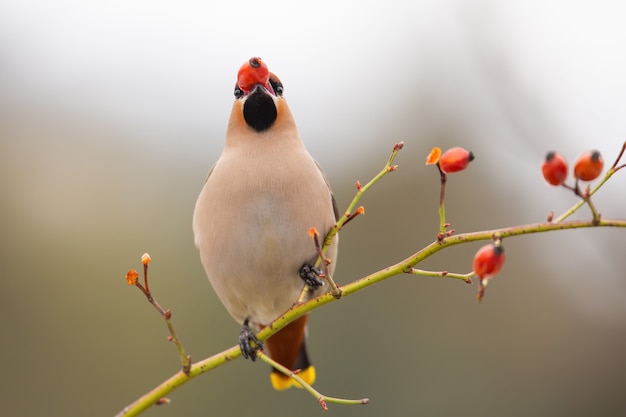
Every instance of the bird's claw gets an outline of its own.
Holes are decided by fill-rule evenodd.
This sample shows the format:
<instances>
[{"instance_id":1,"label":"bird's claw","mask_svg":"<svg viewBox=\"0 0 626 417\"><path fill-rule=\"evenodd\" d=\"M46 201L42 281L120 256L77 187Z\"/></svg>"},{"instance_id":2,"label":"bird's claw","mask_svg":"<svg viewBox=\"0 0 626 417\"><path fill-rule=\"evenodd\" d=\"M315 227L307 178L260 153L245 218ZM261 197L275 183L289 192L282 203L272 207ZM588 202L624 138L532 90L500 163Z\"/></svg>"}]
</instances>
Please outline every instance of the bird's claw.
<instances>
[{"instance_id":1,"label":"bird's claw","mask_svg":"<svg viewBox=\"0 0 626 417\"><path fill-rule=\"evenodd\" d=\"M246 359L256 360L256 355L257 351L263 348L262 342L258 340L253 330L250 328L248 318L244 322L244 323L240 332L239 339L239 346L242 352L242 356Z\"/></svg>"},{"instance_id":2,"label":"bird's claw","mask_svg":"<svg viewBox=\"0 0 626 417\"><path fill-rule=\"evenodd\" d=\"M322 286L325 283L319 278L324 275L321 270L313 265L306 263L300 268L299 275L303 280L310 288L314 290Z\"/></svg>"}]
</instances>

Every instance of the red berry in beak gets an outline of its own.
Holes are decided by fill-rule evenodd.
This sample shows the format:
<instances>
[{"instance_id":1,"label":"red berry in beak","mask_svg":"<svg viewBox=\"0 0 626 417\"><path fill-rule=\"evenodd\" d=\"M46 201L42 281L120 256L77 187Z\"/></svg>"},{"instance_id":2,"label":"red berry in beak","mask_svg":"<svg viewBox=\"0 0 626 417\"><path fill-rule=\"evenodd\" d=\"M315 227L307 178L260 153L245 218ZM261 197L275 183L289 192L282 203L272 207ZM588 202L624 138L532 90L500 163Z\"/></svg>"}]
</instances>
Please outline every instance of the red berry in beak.
<instances>
[{"instance_id":1,"label":"red berry in beak","mask_svg":"<svg viewBox=\"0 0 626 417\"><path fill-rule=\"evenodd\" d=\"M267 85L270 76L268 68L264 61L258 57L253 57L241 66L238 73L238 80L237 82L240 89L246 93L251 91L256 84Z\"/></svg>"}]
</instances>

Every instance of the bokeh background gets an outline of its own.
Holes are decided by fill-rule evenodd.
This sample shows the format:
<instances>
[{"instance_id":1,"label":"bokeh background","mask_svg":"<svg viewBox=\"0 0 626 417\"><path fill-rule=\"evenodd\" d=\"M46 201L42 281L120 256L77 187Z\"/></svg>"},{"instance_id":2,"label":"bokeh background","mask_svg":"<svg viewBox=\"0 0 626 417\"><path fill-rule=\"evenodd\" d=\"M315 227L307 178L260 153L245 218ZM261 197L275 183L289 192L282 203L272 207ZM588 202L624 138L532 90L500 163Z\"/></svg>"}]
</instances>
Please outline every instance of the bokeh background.
<instances>
[{"instance_id":1,"label":"bokeh background","mask_svg":"<svg viewBox=\"0 0 626 417\"><path fill-rule=\"evenodd\" d=\"M432 147L465 146L478 156L466 173L455 175L448 184L447 215L458 233L542 221L550 210L560 213L577 201L572 194L545 185L538 167L547 150L558 149L571 161L584 150L598 148L610 165L626 136L626 5L609 1L454 1L317 2L70 1L4 0L0 5L0 358L0 415L110 416L177 371L180 363L162 320L136 289L128 287L123 276L129 268L139 269L141 253L151 253L151 287L162 306L172 309L175 327L195 361L235 345L239 328L219 303L205 277L191 236L191 214L209 166L220 156L237 68L252 55L262 56L285 83L287 97L309 151L325 166L341 208L351 200L356 180L366 181L382 167L395 141L404 140L405 148L396 159L401 168L378 184L362 200L367 213L344 230L336 279L342 284L396 262L432 241L437 230L438 174L422 162ZM331 414L346 416L412 415L453 416L613 416L626 414L626 266L624 230L594 229L527 236L505 240L508 262L479 306L474 298L477 287L452 280L399 276L313 313L310 328L310 351L319 371L317 388L330 395L372 399L370 406L331 405ZM171 394L171 405L148 410L148 416L266 416L321 415L315 400L301 390L273 392L265 365L239 360L197 378ZM605 217L626 217L625 179L620 173L593 199ZM467 272L479 243L452 248L425 262L423 268ZM576 218L590 217L584 207Z\"/></svg>"}]
</instances>

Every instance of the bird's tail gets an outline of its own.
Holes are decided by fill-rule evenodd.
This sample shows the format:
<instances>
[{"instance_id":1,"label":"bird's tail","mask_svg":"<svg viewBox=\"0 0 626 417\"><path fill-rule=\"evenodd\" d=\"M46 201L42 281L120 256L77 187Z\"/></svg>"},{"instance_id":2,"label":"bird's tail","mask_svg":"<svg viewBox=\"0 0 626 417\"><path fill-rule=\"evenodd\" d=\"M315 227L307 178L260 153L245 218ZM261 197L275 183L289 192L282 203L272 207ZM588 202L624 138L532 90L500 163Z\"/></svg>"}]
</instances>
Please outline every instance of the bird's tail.
<instances>
[{"instance_id":1,"label":"bird's tail","mask_svg":"<svg viewBox=\"0 0 626 417\"><path fill-rule=\"evenodd\" d=\"M306 326L308 315L304 315L291 323L274 335L265 341L265 345L272 359L291 370L299 370L298 376L310 385L315 381L316 375L315 369L310 363L306 349ZM273 368L270 377L273 388L277 390L284 390L293 386L301 388L300 384L288 376Z\"/></svg>"}]
</instances>

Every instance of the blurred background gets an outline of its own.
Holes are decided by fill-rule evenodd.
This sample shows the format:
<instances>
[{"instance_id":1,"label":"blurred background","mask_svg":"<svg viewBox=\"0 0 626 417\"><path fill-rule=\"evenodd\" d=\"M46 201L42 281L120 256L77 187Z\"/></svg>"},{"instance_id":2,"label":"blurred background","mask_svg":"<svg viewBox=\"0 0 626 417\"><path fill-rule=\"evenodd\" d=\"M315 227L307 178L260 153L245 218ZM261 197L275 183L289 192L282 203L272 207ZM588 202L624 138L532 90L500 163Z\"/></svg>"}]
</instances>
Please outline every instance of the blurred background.
<instances>
[{"instance_id":1,"label":"blurred background","mask_svg":"<svg viewBox=\"0 0 626 417\"><path fill-rule=\"evenodd\" d=\"M239 329L216 298L204 274L192 239L191 211L209 168L220 155L238 67L251 56L260 55L285 83L285 93L310 153L325 167L342 209L353 197L355 181L366 182L383 166L395 141L406 143L396 161L401 168L371 189L362 200L367 212L343 231L336 281L343 284L396 262L434 240L437 229L438 173L423 163L432 146L470 148L477 156L468 170L449 179L446 212L457 233L543 221L550 210L560 214L577 200L569 192L545 185L539 167L547 150L560 150L571 163L583 150L599 149L610 166L626 136L626 5L608 1L454 1L318 2L54 1L4 0L0 5L0 302L3 330L0 334L0 415L111 416L177 371L181 367L162 320L137 289L128 287L123 276L131 268L140 269L140 255L151 253L151 288L162 306L172 309L175 328L195 361L235 345ZM607 416L626 415L626 263L624 230L588 229L506 239L507 264L490 286L482 305L475 302L476 287L454 280L399 276L314 312L310 321L310 352L318 370L317 389L332 396L372 398L369 406L330 405L333 415ZM147 410L147 416L268 415L321 415L315 400L302 390L272 391L264 364L238 360L189 382L171 395L171 405ZM626 218L625 179L620 171L593 199L604 217ZM426 269L468 272L479 243L448 249L420 265ZM585 207L575 217L590 218Z\"/></svg>"}]
</instances>

